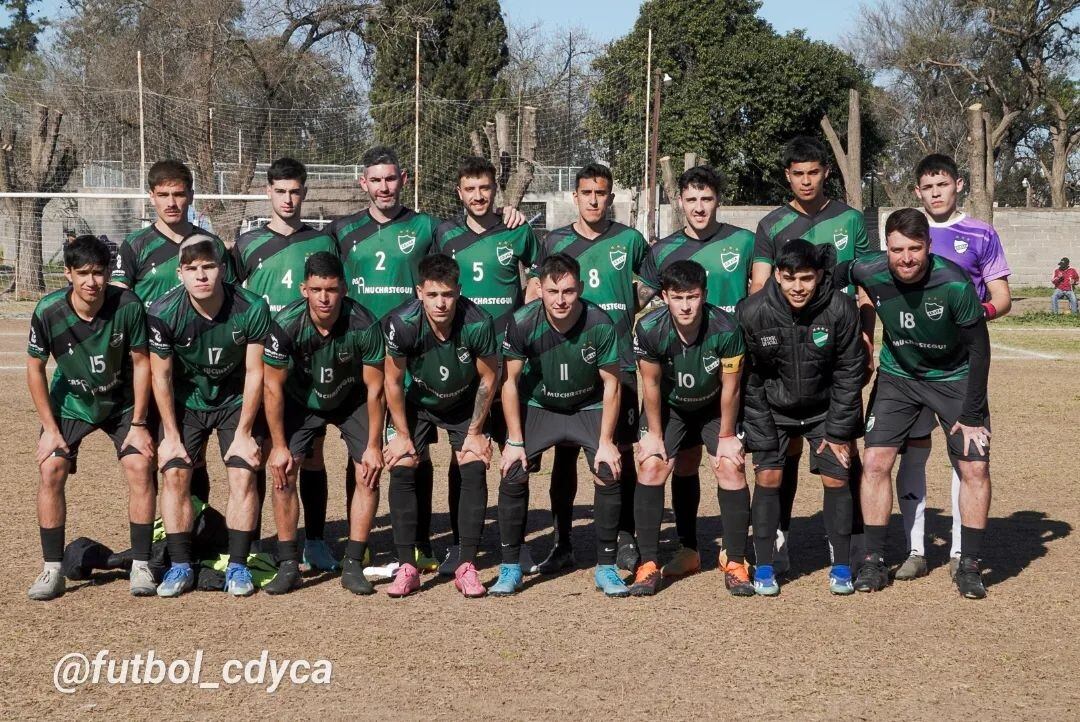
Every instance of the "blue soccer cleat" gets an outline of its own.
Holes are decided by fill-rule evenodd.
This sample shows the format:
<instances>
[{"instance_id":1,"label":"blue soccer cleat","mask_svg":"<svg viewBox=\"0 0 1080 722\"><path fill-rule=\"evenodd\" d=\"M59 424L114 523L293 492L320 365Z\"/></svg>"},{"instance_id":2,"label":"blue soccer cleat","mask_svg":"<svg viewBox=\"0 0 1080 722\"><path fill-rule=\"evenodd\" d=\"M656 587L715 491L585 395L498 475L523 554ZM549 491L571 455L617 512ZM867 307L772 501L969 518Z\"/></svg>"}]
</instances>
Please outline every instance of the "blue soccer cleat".
<instances>
[{"instance_id":1,"label":"blue soccer cleat","mask_svg":"<svg viewBox=\"0 0 1080 722\"><path fill-rule=\"evenodd\" d=\"M157 596L165 598L176 597L195 588L196 581L195 574L190 564L173 563L169 570L167 571L163 580L157 587Z\"/></svg>"},{"instance_id":2,"label":"blue soccer cleat","mask_svg":"<svg viewBox=\"0 0 1080 722\"><path fill-rule=\"evenodd\" d=\"M520 564L500 564L498 580L488 590L489 594L493 596L509 596L519 592L523 584L523 576Z\"/></svg>"},{"instance_id":3,"label":"blue soccer cleat","mask_svg":"<svg viewBox=\"0 0 1080 722\"><path fill-rule=\"evenodd\" d=\"M629 596L629 589L619 575L616 565L597 565L594 572L595 587L609 597L625 597Z\"/></svg>"},{"instance_id":4,"label":"blue soccer cleat","mask_svg":"<svg viewBox=\"0 0 1080 722\"><path fill-rule=\"evenodd\" d=\"M236 597L245 597L251 595L256 591L250 571L246 565L235 563L229 563L226 570L226 578L224 591Z\"/></svg>"},{"instance_id":5,"label":"blue soccer cleat","mask_svg":"<svg viewBox=\"0 0 1080 722\"><path fill-rule=\"evenodd\" d=\"M755 569L753 585L756 594L764 596L775 596L779 594L780 588L772 565L758 565Z\"/></svg>"},{"instance_id":6,"label":"blue soccer cleat","mask_svg":"<svg viewBox=\"0 0 1080 722\"><path fill-rule=\"evenodd\" d=\"M844 596L854 594L854 588L850 565L837 564L832 566L829 576L829 589L832 594Z\"/></svg>"}]
</instances>

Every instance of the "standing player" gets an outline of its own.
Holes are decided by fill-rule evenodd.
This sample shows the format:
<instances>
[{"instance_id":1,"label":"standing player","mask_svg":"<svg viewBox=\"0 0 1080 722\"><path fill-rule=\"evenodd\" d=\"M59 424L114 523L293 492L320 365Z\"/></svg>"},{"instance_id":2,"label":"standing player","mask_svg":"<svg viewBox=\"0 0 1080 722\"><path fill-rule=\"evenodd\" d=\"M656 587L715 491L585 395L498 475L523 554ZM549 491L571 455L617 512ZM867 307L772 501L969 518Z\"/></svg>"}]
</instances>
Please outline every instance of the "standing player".
<instances>
[{"instance_id":1,"label":"standing player","mask_svg":"<svg viewBox=\"0 0 1080 722\"><path fill-rule=\"evenodd\" d=\"M709 166L699 166L684 172L679 179L680 194L677 200L687 221L684 228L657 242L650 250L641 274L643 287L659 292L661 275L668 266L680 260L692 260L704 267L708 280L705 302L732 313L737 303L747 295L755 235L746 230L716 220L722 178ZM677 577L695 573L700 570L697 534L697 518L700 499L700 478L701 446L679 450L676 457L672 482L672 501L680 548L662 570L665 576Z\"/></svg>"},{"instance_id":2,"label":"standing player","mask_svg":"<svg viewBox=\"0 0 1080 722\"><path fill-rule=\"evenodd\" d=\"M664 503L664 484L676 466L677 455L683 450L699 450L703 444L711 456L722 517L726 558L720 561L726 588L735 596L752 596L754 592L744 555L750 516L750 498L744 475L742 444L735 431L740 409L740 386L745 345L733 315L706 302L706 271L692 260L677 260L667 265L659 277L664 306L646 315L637 324L634 341L642 383L644 420L638 456L641 467L635 499L636 529L642 560L630 591L631 596L655 595L661 584L661 574L657 564L660 526Z\"/></svg>"},{"instance_id":3,"label":"standing player","mask_svg":"<svg viewBox=\"0 0 1080 722\"><path fill-rule=\"evenodd\" d=\"M230 283L236 280L232 264L224 243L217 237L193 225L188 219L189 211L193 198L193 177L187 166L178 160L163 160L152 164L147 175L150 205L154 208L156 219L153 224L129 234L119 248L111 276L111 283L132 290L147 306L180 284L178 273L178 247L183 240L197 233L212 238L225 264L223 280ZM209 477L204 463L200 464L193 472L191 485L193 494L205 502L209 499ZM155 418L150 424L157 426Z\"/></svg>"},{"instance_id":4,"label":"standing player","mask_svg":"<svg viewBox=\"0 0 1080 722\"><path fill-rule=\"evenodd\" d=\"M845 595L853 593L850 550L853 503L849 480L854 442L861 430L861 397L867 353L860 337L860 314L852 298L833 286L831 276L836 254L830 246L817 247L802 239L789 241L775 260L775 272L762 289L739 304L736 313L750 356L744 416L747 446L753 453L755 484L752 512L756 564L753 589L760 595L775 596L780 590L773 567L775 538L781 510L779 496L786 453L791 439L806 439L810 445L810 471L820 475L824 488L824 520L833 555L829 579L831 593Z\"/></svg>"},{"instance_id":5,"label":"standing player","mask_svg":"<svg viewBox=\"0 0 1080 722\"><path fill-rule=\"evenodd\" d=\"M990 347L984 309L968 275L958 265L931 253L930 226L920 210L902 209L890 215L885 225L887 252L870 255L851 263L849 276L874 302L885 333L866 425L864 472L861 489L867 553L854 584L858 591L878 591L889 584L883 553L892 499L891 471L897 454L925 407L933 411L946 434L950 459L960 474L961 557L954 578L961 595L970 598L986 597L978 562L990 504L988 379Z\"/></svg>"},{"instance_id":6,"label":"standing player","mask_svg":"<svg viewBox=\"0 0 1080 722\"><path fill-rule=\"evenodd\" d=\"M455 504L460 534L459 564L454 571L455 585L467 598L486 595L474 565L482 532L487 502L486 470L490 462L491 442L484 429L497 383L498 364L496 336L491 316L476 304L460 295L458 263L444 253L426 256L420 263L419 299L406 302L388 315L385 322L388 356L385 378L386 399L391 421L384 457L391 470L389 495L392 527L400 568L387 593L394 597L406 596L420 589L419 571L414 564L418 505L415 474L418 459L425 457L439 427L447 431L461 477L459 504Z\"/></svg>"},{"instance_id":7,"label":"standing player","mask_svg":"<svg viewBox=\"0 0 1080 722\"><path fill-rule=\"evenodd\" d=\"M494 320L497 348L501 346L506 326L514 311L523 305L521 269L528 269L535 260L537 245L532 229L527 223L510 230L494 210L496 183L494 166L483 157L467 157L458 167L457 194L464 207L463 219L443 222L436 231L435 250L449 255L457 261L464 274L460 280L461 294L490 314ZM448 493L453 543L439 567L439 574L453 575L459 564L458 500L462 481L456 458L451 458ZM491 412L493 434L497 443L505 442L505 427L497 394ZM528 547L523 547L523 567L529 569L534 565L525 557Z\"/></svg>"},{"instance_id":8,"label":"standing player","mask_svg":"<svg viewBox=\"0 0 1080 722\"><path fill-rule=\"evenodd\" d=\"M835 246L837 263L851 260L870 251L863 214L838 200L825 196L825 182L829 175L828 152L818 140L800 135L788 142L782 156L782 166L793 197L791 201L769 213L759 222L755 236L750 292L754 293L762 287L771 275L774 263L785 243L799 237L816 245L829 244ZM776 571L781 574L789 568L790 520L798 483L799 460L802 450L802 441L793 441L786 457L780 494L781 514L777 540ZM870 348L873 342L873 311L860 297L860 309L865 344Z\"/></svg>"},{"instance_id":9,"label":"standing player","mask_svg":"<svg viewBox=\"0 0 1080 722\"><path fill-rule=\"evenodd\" d=\"M292 158L284 157L273 162L267 172L267 193L271 209L271 219L265 227L252 230L240 236L233 249L237 272L245 287L263 297L274 314L302 297L300 291L306 258L320 251L337 253L337 244L330 234L313 228L302 221L302 207L306 194L306 167ZM326 471L323 458L323 435L315 439L312 452L305 457L299 472L300 497L303 504L305 524L304 566L327 571L335 571L339 566L324 538L328 491ZM265 477L260 486L260 506L265 492Z\"/></svg>"},{"instance_id":10,"label":"standing player","mask_svg":"<svg viewBox=\"0 0 1080 722\"><path fill-rule=\"evenodd\" d=\"M1011 308L1011 294L1008 279L1011 272L1006 260L1000 239L994 228L957 210L957 198L964 184L954 160L948 156L933 154L922 159L916 168L916 192L929 219L932 252L958 264L970 276L988 321L1007 314ZM926 464L931 448L930 436L935 425L934 414L925 408L902 454L896 477L897 496L909 545L909 556L896 572L895 578L902 581L918 578L928 573L925 551ZM953 468L951 497L952 511L951 571L955 571L960 552L960 518L958 500L961 485L958 473Z\"/></svg>"},{"instance_id":11,"label":"standing player","mask_svg":"<svg viewBox=\"0 0 1080 722\"><path fill-rule=\"evenodd\" d=\"M182 284L155 301L149 308L149 320L153 389L163 429L157 455L164 478L161 507L171 565L157 591L161 597L175 597L195 587L196 575L192 567L192 530L194 521L190 485L194 462L201 461L210 435L216 430L228 476L229 491L226 515L229 555L225 591L236 596L248 596L255 591L247 563L259 509L255 475L262 462L260 449L265 433L258 422L263 386L262 344L270 323L269 309L261 297L223 280L224 262L216 238L195 233L179 245L179 273Z\"/></svg>"},{"instance_id":12,"label":"standing player","mask_svg":"<svg viewBox=\"0 0 1080 722\"><path fill-rule=\"evenodd\" d=\"M637 394L636 371L630 339L640 296L651 297L652 292L646 289L634 290L634 275L640 272L648 252L648 246L639 231L607 219L613 198L613 179L610 169L598 163L589 163L576 173L574 197L579 218L572 224L549 233L541 245L529 284L528 300L539 298L541 286L538 270L549 256L565 253L578 263L583 284L582 298L600 307L613 318L619 338L621 410L614 435L622 456L623 482L622 516L619 522L617 565L633 573L640 558L634 535L633 495L636 487L636 470L632 447L637 435ZM577 459L579 448L572 446L556 446L551 476L551 505L557 540L549 555L539 566L539 572L550 574L574 564L570 538L574 498L577 487Z\"/></svg>"},{"instance_id":13,"label":"standing player","mask_svg":"<svg viewBox=\"0 0 1080 722\"><path fill-rule=\"evenodd\" d=\"M37 305L31 319L28 344L27 377L31 397L43 428L35 451L40 473L37 507L44 568L29 590L31 600L49 600L64 594L65 584L61 568L65 543L66 501L64 490L68 476L75 473L79 448L84 437L101 428L112 440L128 483L129 534L134 559L130 573L130 592L137 597L155 594L155 581L149 569L155 499L152 471L154 445L146 423L150 393L150 364L146 350L146 323L142 304L132 293L105 284L109 265L109 250L93 235L81 235L64 246L65 275L71 286L46 295ZM51 354L57 364L50 389L45 368Z\"/></svg>"},{"instance_id":14,"label":"standing player","mask_svg":"<svg viewBox=\"0 0 1080 722\"><path fill-rule=\"evenodd\" d=\"M296 536L299 513L296 485L299 460L308 452L315 437L331 424L338 427L345 441L358 484L351 500L348 541L341 579L342 586L355 594L374 594L374 587L363 575L363 562L379 498L379 477L383 465L382 442L384 414L383 399L383 336L378 324L370 313L346 295L345 277L340 258L329 252L316 252L306 259L301 292L304 298L289 305L275 316L263 350L265 368L264 409L273 446L267 463L272 477L279 566L276 577L263 589L270 594L285 594L300 585L299 554Z\"/></svg>"},{"instance_id":15,"label":"standing player","mask_svg":"<svg viewBox=\"0 0 1080 722\"><path fill-rule=\"evenodd\" d=\"M502 453L498 510L503 563L490 593L499 596L514 594L521 588L520 548L524 541L528 507L529 467L547 449L559 443L570 443L585 450L586 458L595 476L594 520L597 542L597 564L594 574L595 586L608 596L623 597L629 593L615 566L619 522L621 455L614 440L620 409L620 364L616 326L610 316L596 305L581 298L582 286L578 261L565 253L550 254L537 269L542 296L517 311L508 327L503 347L507 375L501 393L508 438Z\"/></svg>"}]
</instances>

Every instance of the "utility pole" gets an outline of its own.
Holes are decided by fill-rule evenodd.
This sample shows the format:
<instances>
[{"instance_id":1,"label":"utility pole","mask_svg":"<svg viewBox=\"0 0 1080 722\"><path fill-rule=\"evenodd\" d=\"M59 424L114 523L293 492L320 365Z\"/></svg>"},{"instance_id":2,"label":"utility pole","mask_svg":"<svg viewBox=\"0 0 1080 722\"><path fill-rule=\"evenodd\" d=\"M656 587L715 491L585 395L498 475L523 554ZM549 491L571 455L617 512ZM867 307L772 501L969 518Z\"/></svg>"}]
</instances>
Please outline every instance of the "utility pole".
<instances>
[{"instance_id":1,"label":"utility pole","mask_svg":"<svg viewBox=\"0 0 1080 722\"><path fill-rule=\"evenodd\" d=\"M572 124L572 86L573 64L574 51L573 50L573 34L571 30L568 34L567 82L567 138ZM570 166L571 156L571 152L568 144L564 158L566 166Z\"/></svg>"},{"instance_id":2,"label":"utility pole","mask_svg":"<svg viewBox=\"0 0 1080 722\"><path fill-rule=\"evenodd\" d=\"M646 241L651 243L651 236L656 233L656 217L657 211L656 184L660 106L661 84L659 68L653 72L653 83L652 133L648 164L647 228Z\"/></svg>"}]
</instances>

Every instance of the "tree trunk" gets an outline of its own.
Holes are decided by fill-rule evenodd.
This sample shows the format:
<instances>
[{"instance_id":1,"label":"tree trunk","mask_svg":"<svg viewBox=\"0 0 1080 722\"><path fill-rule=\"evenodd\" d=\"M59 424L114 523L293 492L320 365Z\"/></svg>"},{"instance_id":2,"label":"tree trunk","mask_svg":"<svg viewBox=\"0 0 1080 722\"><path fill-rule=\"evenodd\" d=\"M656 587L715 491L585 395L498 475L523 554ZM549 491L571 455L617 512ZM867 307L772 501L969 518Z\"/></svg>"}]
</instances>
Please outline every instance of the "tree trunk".
<instances>
[{"instance_id":1,"label":"tree trunk","mask_svg":"<svg viewBox=\"0 0 1080 722\"><path fill-rule=\"evenodd\" d=\"M987 159L989 147L982 104L975 103L966 110L966 119L968 130L970 177L970 191L967 210L970 215L991 224L993 215L993 199L992 192L988 186L987 173Z\"/></svg>"},{"instance_id":2,"label":"tree trunk","mask_svg":"<svg viewBox=\"0 0 1080 722\"><path fill-rule=\"evenodd\" d=\"M537 144L536 113L536 107L524 106L521 112L520 135L518 141L522 152L517 160L517 166L509 178L505 190L505 202L509 205L519 207L533 179L535 171L535 152Z\"/></svg>"},{"instance_id":3,"label":"tree trunk","mask_svg":"<svg viewBox=\"0 0 1080 722\"><path fill-rule=\"evenodd\" d=\"M15 295L17 299L41 297L45 291L43 271L42 236L42 214L48 199L17 199L17 206L19 234L17 238L17 257L15 271Z\"/></svg>"},{"instance_id":4,"label":"tree trunk","mask_svg":"<svg viewBox=\"0 0 1080 722\"><path fill-rule=\"evenodd\" d=\"M850 88L849 93L848 127L847 134L847 148L846 152L827 115L823 116L820 123L836 158L844 183L847 204L858 210L862 210L861 147L861 126L859 91Z\"/></svg>"},{"instance_id":5,"label":"tree trunk","mask_svg":"<svg viewBox=\"0 0 1080 722\"><path fill-rule=\"evenodd\" d=\"M1049 130L1053 153L1050 173L1048 177L1051 193L1051 203L1053 208L1065 208L1067 204L1066 189L1066 177L1069 157L1077 142L1080 138L1080 131L1070 134L1069 119L1060 103L1052 100L1049 104L1053 114L1053 122L1049 125Z\"/></svg>"}]
</instances>

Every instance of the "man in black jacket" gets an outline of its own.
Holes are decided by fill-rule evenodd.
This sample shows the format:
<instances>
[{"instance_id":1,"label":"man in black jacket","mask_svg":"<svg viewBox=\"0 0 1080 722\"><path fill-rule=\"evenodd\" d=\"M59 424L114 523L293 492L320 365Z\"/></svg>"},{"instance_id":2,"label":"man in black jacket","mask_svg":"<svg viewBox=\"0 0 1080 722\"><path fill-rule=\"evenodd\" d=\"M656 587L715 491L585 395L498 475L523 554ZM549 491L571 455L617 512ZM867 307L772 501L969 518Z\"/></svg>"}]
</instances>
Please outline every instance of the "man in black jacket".
<instances>
[{"instance_id":1,"label":"man in black jacket","mask_svg":"<svg viewBox=\"0 0 1080 722\"><path fill-rule=\"evenodd\" d=\"M749 366L745 394L744 428L747 448L753 452L755 490L751 509L756 557L754 584L756 593L772 597L780 592L773 567L774 539L780 515L779 492L786 448L793 438L804 438L810 443L810 469L821 476L825 491L824 508L825 525L833 552L830 592L845 595L854 592L850 564L850 541L853 507L852 494L848 482L856 438L861 434L861 390L866 362L866 349L860 337L860 314L853 299L834 287L831 277L836 252L828 245L817 247L802 239L790 240L776 259L773 274L760 291L741 301L735 312L746 338Z\"/></svg>"}]
</instances>

